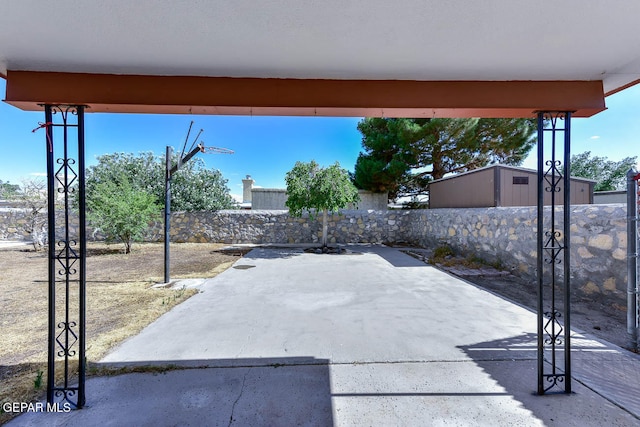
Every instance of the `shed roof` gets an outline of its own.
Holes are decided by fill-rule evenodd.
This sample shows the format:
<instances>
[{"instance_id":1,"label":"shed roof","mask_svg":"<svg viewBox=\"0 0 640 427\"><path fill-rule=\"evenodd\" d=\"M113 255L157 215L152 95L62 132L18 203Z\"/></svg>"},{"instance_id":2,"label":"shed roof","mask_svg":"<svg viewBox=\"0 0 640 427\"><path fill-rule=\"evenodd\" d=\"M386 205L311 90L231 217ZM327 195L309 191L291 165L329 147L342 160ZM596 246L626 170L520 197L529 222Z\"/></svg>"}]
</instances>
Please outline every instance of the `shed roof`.
<instances>
[{"instance_id":1,"label":"shed roof","mask_svg":"<svg viewBox=\"0 0 640 427\"><path fill-rule=\"evenodd\" d=\"M506 169L518 171L525 173L536 174L536 176L538 171L531 169L515 166L500 164L491 165L465 172L456 174L432 181L428 184L431 184L456 178L469 175L490 169ZM578 177L572 176L571 179L577 181L581 181L586 182L595 183L598 181L582 177Z\"/></svg>"}]
</instances>

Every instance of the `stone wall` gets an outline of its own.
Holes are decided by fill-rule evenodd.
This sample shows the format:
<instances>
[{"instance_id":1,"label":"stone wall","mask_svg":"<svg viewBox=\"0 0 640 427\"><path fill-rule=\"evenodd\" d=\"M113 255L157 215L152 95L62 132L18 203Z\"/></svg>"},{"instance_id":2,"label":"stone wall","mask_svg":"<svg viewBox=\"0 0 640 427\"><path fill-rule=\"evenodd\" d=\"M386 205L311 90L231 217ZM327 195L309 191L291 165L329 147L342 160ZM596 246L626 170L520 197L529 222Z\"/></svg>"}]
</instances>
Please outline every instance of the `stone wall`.
<instances>
[{"instance_id":1,"label":"stone wall","mask_svg":"<svg viewBox=\"0 0 640 427\"><path fill-rule=\"evenodd\" d=\"M348 211L330 216L328 240L332 243L371 243L402 242L423 247L450 246L459 254L479 257L487 262L499 264L521 277L530 278L535 284L537 255L536 250L537 215L535 206L510 208L491 208L371 211ZM578 294L612 296L622 305L626 297L626 205L580 205L572 207L571 252L572 286ZM301 218L291 218L286 211L223 211L215 214L204 213L194 214L177 213L174 217L171 236L174 241L241 243L317 243L321 236L321 224L318 219L312 220L305 216ZM546 219L550 214L550 208L545 208ZM558 228L563 229L560 221Z\"/></svg>"},{"instance_id":2,"label":"stone wall","mask_svg":"<svg viewBox=\"0 0 640 427\"><path fill-rule=\"evenodd\" d=\"M406 239L416 245L431 247L445 244L451 246L457 253L477 256L489 262L500 264L519 276L536 280L537 211L535 207L508 208L438 209L413 211ZM590 296L601 295L611 296L617 299L620 305L626 302L626 252L627 248L626 227L626 204L610 205L578 205L572 207L571 244L571 260L572 286L576 293ZM545 218L549 218L551 211L546 207ZM557 227L562 230L561 220Z\"/></svg>"},{"instance_id":3,"label":"stone wall","mask_svg":"<svg viewBox=\"0 0 640 427\"><path fill-rule=\"evenodd\" d=\"M25 240L30 241L31 239L30 233L26 231L29 225L28 223L29 219L27 210L23 209L19 209L3 208L0 212L0 240Z\"/></svg>"},{"instance_id":4,"label":"stone wall","mask_svg":"<svg viewBox=\"0 0 640 427\"><path fill-rule=\"evenodd\" d=\"M289 217L288 211L264 210L239 211L233 210L214 213L203 212L199 213L176 213L172 215L171 241L182 242L263 243L317 243L321 237L321 217L309 218L308 214L300 218ZM329 216L328 239L329 243L378 243L402 241L410 211L378 211L347 210Z\"/></svg>"},{"instance_id":5,"label":"stone wall","mask_svg":"<svg viewBox=\"0 0 640 427\"><path fill-rule=\"evenodd\" d=\"M330 216L328 238L330 243L403 243L427 247L450 245L458 254L475 256L492 263L499 263L517 275L531 279L535 284L536 268L536 233L537 223L535 207L365 211L344 211ZM572 285L577 295L612 297L623 306L626 300L626 204L608 205L580 205L572 207L571 244ZM172 214L171 239L175 242L269 243L318 243L321 237L321 220L317 218L291 218L286 211L253 211L234 210L230 211L190 213L178 212ZM24 230L26 211L0 212L0 239L30 240L30 236ZM157 223L149 231L150 240L162 240L162 223ZM101 235L90 228L87 237L99 239ZM550 214L550 207L544 211L547 218Z\"/></svg>"}]
</instances>

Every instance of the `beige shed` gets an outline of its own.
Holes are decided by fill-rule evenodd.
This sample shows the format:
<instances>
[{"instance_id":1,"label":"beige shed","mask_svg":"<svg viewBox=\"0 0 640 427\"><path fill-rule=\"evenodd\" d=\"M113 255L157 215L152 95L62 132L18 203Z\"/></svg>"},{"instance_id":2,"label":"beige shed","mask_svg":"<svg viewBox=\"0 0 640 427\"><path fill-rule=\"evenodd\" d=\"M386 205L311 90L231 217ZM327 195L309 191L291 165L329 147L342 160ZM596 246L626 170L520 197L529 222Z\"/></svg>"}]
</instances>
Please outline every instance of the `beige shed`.
<instances>
[{"instance_id":1,"label":"beige shed","mask_svg":"<svg viewBox=\"0 0 640 427\"><path fill-rule=\"evenodd\" d=\"M431 182L429 189L429 204L430 208L523 206L535 206L537 202L537 171L525 168L503 165L493 165ZM570 196L571 204L593 204L593 191L596 181L584 178L572 177L571 181ZM557 205L562 205L563 191L555 193ZM545 205L551 205L551 193L545 192Z\"/></svg>"}]
</instances>

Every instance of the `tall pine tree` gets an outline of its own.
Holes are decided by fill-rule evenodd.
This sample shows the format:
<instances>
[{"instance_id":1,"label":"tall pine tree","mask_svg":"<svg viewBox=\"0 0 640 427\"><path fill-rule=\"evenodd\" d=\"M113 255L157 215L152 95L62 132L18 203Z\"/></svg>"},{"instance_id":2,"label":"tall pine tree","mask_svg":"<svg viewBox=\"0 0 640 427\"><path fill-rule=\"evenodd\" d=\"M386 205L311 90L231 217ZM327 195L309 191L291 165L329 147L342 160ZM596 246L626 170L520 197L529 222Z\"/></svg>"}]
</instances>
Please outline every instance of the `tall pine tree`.
<instances>
[{"instance_id":1,"label":"tall pine tree","mask_svg":"<svg viewBox=\"0 0 640 427\"><path fill-rule=\"evenodd\" d=\"M535 144L536 124L534 120L523 119L442 119L366 118L357 125L363 136L362 143L364 152L359 155L352 178L358 188L379 192L387 191L392 199L402 196L426 194L429 181L441 178L450 173L458 173L497 163L519 166Z\"/></svg>"}]
</instances>

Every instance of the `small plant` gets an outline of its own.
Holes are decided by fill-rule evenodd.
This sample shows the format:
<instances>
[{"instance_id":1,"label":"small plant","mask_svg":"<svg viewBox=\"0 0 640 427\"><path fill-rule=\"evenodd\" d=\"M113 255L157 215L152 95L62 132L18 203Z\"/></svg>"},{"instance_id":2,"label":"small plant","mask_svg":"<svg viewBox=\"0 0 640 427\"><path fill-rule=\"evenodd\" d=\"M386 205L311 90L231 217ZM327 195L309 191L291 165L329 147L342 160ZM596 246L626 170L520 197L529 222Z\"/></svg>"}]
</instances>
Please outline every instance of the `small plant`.
<instances>
[{"instance_id":1,"label":"small plant","mask_svg":"<svg viewBox=\"0 0 640 427\"><path fill-rule=\"evenodd\" d=\"M472 255L468 257L467 257L463 263L462 264L466 267L472 269L479 269L487 265L487 262L480 257L476 255Z\"/></svg>"},{"instance_id":2,"label":"small plant","mask_svg":"<svg viewBox=\"0 0 640 427\"><path fill-rule=\"evenodd\" d=\"M447 257L451 257L455 255L454 251L451 247L447 245L443 245L436 248L433 253L433 258L436 259L443 259Z\"/></svg>"},{"instance_id":3,"label":"small plant","mask_svg":"<svg viewBox=\"0 0 640 427\"><path fill-rule=\"evenodd\" d=\"M186 291L186 286L183 285L183 286L178 289L174 292L173 298L174 300L182 298Z\"/></svg>"},{"instance_id":4,"label":"small plant","mask_svg":"<svg viewBox=\"0 0 640 427\"><path fill-rule=\"evenodd\" d=\"M455 254L453 250L450 246L446 245L442 245L435 248L431 256L428 260L430 264L438 264L446 266L450 266L454 264L454 259Z\"/></svg>"},{"instance_id":5,"label":"small plant","mask_svg":"<svg viewBox=\"0 0 640 427\"><path fill-rule=\"evenodd\" d=\"M168 305L172 302L174 302L181 299L184 295L187 289L184 285L178 289L174 290L174 291L173 295L165 297L163 297L161 304L162 305Z\"/></svg>"},{"instance_id":6,"label":"small plant","mask_svg":"<svg viewBox=\"0 0 640 427\"><path fill-rule=\"evenodd\" d=\"M36 377L34 380L34 388L35 390L39 390L42 386L43 373L45 373L41 370L38 370L37 373Z\"/></svg>"},{"instance_id":7,"label":"small plant","mask_svg":"<svg viewBox=\"0 0 640 427\"><path fill-rule=\"evenodd\" d=\"M497 270L501 270L499 271L505 270L505 266L500 258L497 259L497 260L489 264L489 265Z\"/></svg>"}]
</instances>

